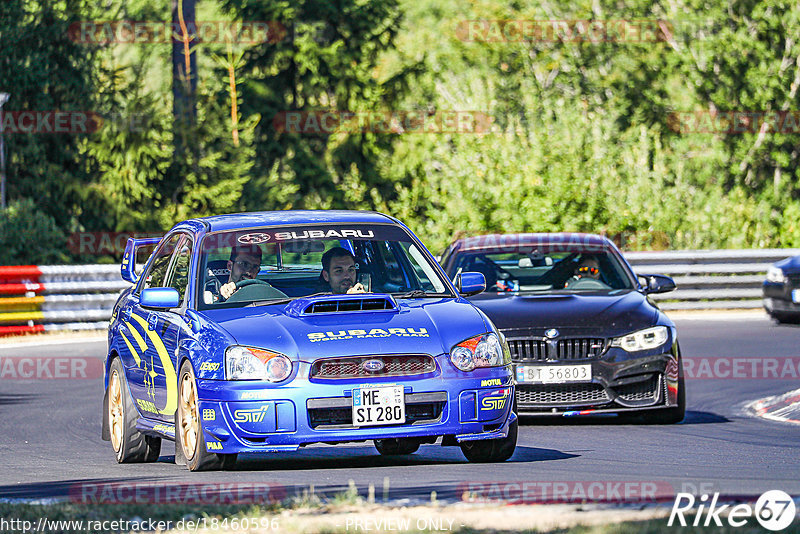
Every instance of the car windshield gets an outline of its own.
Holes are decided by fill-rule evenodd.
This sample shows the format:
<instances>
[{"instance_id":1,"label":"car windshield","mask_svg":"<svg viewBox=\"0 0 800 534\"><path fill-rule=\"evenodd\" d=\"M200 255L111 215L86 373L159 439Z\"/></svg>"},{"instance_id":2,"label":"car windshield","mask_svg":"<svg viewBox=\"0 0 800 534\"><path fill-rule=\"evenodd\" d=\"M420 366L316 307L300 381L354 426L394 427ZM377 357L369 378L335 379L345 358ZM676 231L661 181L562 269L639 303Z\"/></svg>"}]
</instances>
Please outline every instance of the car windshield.
<instances>
[{"instance_id":1,"label":"car windshield","mask_svg":"<svg viewBox=\"0 0 800 534\"><path fill-rule=\"evenodd\" d=\"M428 256L403 228L390 225L310 225L302 227L269 227L208 234L201 245L198 309L275 304L310 295L360 293L388 293L398 298L455 297Z\"/></svg>"},{"instance_id":2,"label":"car windshield","mask_svg":"<svg viewBox=\"0 0 800 534\"><path fill-rule=\"evenodd\" d=\"M519 292L561 292L584 291L609 291L634 289L633 283L627 270L615 255L608 250L597 247L586 249L575 248L565 250L562 245L558 250L536 249L507 251L470 251L459 254L452 265L450 275L454 276L459 272L481 272L486 278L487 292L492 293Z\"/></svg>"}]
</instances>

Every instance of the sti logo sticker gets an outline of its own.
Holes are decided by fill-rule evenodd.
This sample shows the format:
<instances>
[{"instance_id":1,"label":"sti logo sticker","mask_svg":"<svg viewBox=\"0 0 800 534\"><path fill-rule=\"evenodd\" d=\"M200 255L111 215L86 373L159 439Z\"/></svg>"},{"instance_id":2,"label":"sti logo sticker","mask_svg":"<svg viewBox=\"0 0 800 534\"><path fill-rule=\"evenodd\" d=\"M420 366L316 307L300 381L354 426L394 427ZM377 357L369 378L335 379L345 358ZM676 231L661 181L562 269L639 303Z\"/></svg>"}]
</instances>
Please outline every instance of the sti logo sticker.
<instances>
[{"instance_id":1,"label":"sti logo sticker","mask_svg":"<svg viewBox=\"0 0 800 534\"><path fill-rule=\"evenodd\" d=\"M268 405L265 405L258 409L242 410L237 410L233 412L235 422L240 423L258 423L263 421L268 409Z\"/></svg>"},{"instance_id":2,"label":"sti logo sticker","mask_svg":"<svg viewBox=\"0 0 800 534\"><path fill-rule=\"evenodd\" d=\"M509 389L501 390L502 395L488 396L482 399L481 406L481 410L498 410L504 408L507 399L509 395L509 391Z\"/></svg>"}]
</instances>

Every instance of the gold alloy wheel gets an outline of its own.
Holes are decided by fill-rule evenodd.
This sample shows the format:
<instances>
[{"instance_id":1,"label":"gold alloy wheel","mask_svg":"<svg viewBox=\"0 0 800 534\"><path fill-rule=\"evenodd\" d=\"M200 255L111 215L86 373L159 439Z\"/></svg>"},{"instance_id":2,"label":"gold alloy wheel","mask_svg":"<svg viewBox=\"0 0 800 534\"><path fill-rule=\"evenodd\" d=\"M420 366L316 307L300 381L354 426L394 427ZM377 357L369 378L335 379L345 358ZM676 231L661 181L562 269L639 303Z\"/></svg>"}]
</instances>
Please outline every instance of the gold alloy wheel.
<instances>
[{"instance_id":1,"label":"gold alloy wheel","mask_svg":"<svg viewBox=\"0 0 800 534\"><path fill-rule=\"evenodd\" d=\"M191 460L195 454L198 436L199 419L197 401L194 380L190 373L185 373L182 378L180 391L181 429L180 427L182 445L184 454L187 460Z\"/></svg>"},{"instance_id":2,"label":"gold alloy wheel","mask_svg":"<svg viewBox=\"0 0 800 534\"><path fill-rule=\"evenodd\" d=\"M110 434L112 446L115 452L119 452L122 445L124 426L124 413L121 383L119 375L115 368L110 378L108 389L108 417L110 428Z\"/></svg>"}]
</instances>

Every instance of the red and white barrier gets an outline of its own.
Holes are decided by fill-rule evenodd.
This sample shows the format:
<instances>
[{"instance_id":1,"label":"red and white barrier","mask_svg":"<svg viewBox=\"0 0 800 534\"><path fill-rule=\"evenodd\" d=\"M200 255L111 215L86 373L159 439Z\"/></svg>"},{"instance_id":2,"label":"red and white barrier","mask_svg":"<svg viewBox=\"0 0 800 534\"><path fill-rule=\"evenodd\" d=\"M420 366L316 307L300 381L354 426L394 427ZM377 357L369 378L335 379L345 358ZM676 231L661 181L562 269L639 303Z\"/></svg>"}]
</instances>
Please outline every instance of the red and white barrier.
<instances>
[{"instance_id":1,"label":"red and white barrier","mask_svg":"<svg viewBox=\"0 0 800 534\"><path fill-rule=\"evenodd\" d=\"M114 305L121 291L131 286L121 278L119 265L29 266L0 266L0 336L15 335L62 330L90 330L106 328Z\"/></svg>"}]
</instances>

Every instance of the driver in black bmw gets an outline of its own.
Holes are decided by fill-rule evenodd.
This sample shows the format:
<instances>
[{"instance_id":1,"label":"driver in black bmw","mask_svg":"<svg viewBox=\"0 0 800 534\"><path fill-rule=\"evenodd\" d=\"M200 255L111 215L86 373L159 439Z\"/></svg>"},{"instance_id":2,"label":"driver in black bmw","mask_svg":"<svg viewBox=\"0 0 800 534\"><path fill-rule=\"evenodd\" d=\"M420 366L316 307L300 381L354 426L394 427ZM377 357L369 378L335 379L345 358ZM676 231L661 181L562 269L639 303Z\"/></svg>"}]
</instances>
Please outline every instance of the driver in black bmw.
<instances>
[{"instance_id":1,"label":"driver in black bmw","mask_svg":"<svg viewBox=\"0 0 800 534\"><path fill-rule=\"evenodd\" d=\"M574 272L574 276L569 279L565 284L566 288L583 278L590 278L596 280L600 280L601 276L599 261L594 255L590 255L584 254Z\"/></svg>"},{"instance_id":2,"label":"driver in black bmw","mask_svg":"<svg viewBox=\"0 0 800 534\"><path fill-rule=\"evenodd\" d=\"M226 300L232 296L237 290L236 283L242 280L249 279L255 279L261 267L262 251L258 245L238 245L232 248L230 259L227 263L227 267L230 273L228 282L220 287L220 300Z\"/></svg>"}]
</instances>

